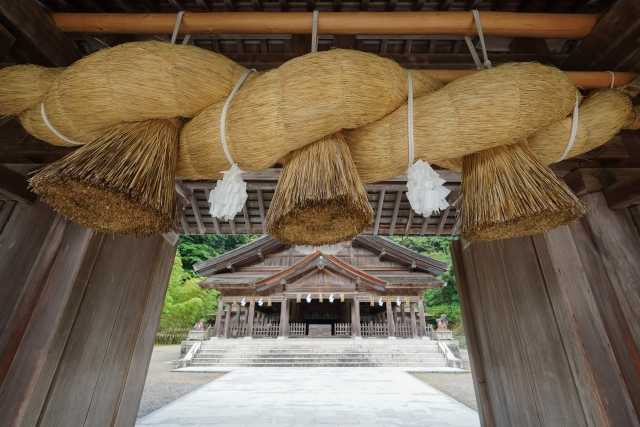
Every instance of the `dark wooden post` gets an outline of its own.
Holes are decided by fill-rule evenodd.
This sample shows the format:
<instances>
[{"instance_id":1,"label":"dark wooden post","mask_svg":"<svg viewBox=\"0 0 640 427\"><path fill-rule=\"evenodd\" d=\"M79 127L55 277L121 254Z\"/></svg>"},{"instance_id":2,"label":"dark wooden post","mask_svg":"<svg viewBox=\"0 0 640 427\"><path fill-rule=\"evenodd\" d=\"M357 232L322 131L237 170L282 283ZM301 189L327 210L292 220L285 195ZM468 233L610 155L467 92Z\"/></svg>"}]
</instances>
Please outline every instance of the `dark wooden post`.
<instances>
[{"instance_id":1,"label":"dark wooden post","mask_svg":"<svg viewBox=\"0 0 640 427\"><path fill-rule=\"evenodd\" d=\"M417 326L416 321L416 303L414 302L410 302L410 314L412 333L412 337L414 337L418 336Z\"/></svg>"},{"instance_id":2,"label":"dark wooden post","mask_svg":"<svg viewBox=\"0 0 640 427\"><path fill-rule=\"evenodd\" d=\"M247 334L248 338L253 336L253 331L255 312L255 299L251 298L249 302L249 307L247 323Z\"/></svg>"},{"instance_id":3,"label":"dark wooden post","mask_svg":"<svg viewBox=\"0 0 640 427\"><path fill-rule=\"evenodd\" d=\"M640 425L640 374L637 362L640 358L640 313L637 309L640 303L640 262L639 207L616 211L609 210L603 195L596 193L583 197L589 213L579 222L557 228L543 235L495 242L476 242L466 246L459 241L453 243L455 267L481 417L485 426L549 426Z\"/></svg>"},{"instance_id":4,"label":"dark wooden post","mask_svg":"<svg viewBox=\"0 0 640 427\"><path fill-rule=\"evenodd\" d=\"M279 330L279 338L284 338L288 337L289 331L289 314L288 299L284 297L281 303L280 321Z\"/></svg>"},{"instance_id":5,"label":"dark wooden post","mask_svg":"<svg viewBox=\"0 0 640 427\"><path fill-rule=\"evenodd\" d=\"M221 297L218 300L218 304L215 324L214 328L216 337L220 337L223 336L223 326L224 320L223 322L224 310L224 299L225 298Z\"/></svg>"},{"instance_id":6,"label":"dark wooden post","mask_svg":"<svg viewBox=\"0 0 640 427\"><path fill-rule=\"evenodd\" d=\"M418 323L419 329L419 333L418 335L423 337L426 336L426 324L425 311L424 304L422 298L422 296L420 296L417 303L418 307L419 325Z\"/></svg>"},{"instance_id":7,"label":"dark wooden post","mask_svg":"<svg viewBox=\"0 0 640 427\"><path fill-rule=\"evenodd\" d=\"M352 301L351 312L351 328L352 336L357 337L361 337L360 311L360 306L359 302L355 296Z\"/></svg>"},{"instance_id":8,"label":"dark wooden post","mask_svg":"<svg viewBox=\"0 0 640 427\"><path fill-rule=\"evenodd\" d=\"M95 425L134 425L175 250L174 246L159 236L142 239L101 235L64 220L39 203L28 205L19 203L0 236L0 295L8 310L0 310L0 412L9 425L36 425L41 422L53 425L84 425L89 421Z\"/></svg>"},{"instance_id":9,"label":"dark wooden post","mask_svg":"<svg viewBox=\"0 0 640 427\"><path fill-rule=\"evenodd\" d=\"M389 298L385 301L388 332L389 337L394 337L395 335L395 326L392 308L392 303L390 298Z\"/></svg>"},{"instance_id":10,"label":"dark wooden post","mask_svg":"<svg viewBox=\"0 0 640 427\"><path fill-rule=\"evenodd\" d=\"M228 304L227 302L227 308L225 316L224 328L224 332L223 333L224 338L228 338L229 336L231 321L231 314L233 302L229 302Z\"/></svg>"}]
</instances>

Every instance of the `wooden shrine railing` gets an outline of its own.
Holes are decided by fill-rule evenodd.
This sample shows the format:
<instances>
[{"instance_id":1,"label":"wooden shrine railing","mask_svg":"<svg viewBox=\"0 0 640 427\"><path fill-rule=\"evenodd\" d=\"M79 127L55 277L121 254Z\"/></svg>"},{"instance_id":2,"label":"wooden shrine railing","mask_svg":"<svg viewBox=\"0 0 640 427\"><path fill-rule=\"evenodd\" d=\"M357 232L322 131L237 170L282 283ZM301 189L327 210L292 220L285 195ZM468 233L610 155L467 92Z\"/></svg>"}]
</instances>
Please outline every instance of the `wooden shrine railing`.
<instances>
[{"instance_id":1,"label":"wooden shrine railing","mask_svg":"<svg viewBox=\"0 0 640 427\"><path fill-rule=\"evenodd\" d=\"M292 337L302 337L306 335L306 324L301 322L290 322L289 325L289 336Z\"/></svg>"},{"instance_id":2,"label":"wooden shrine railing","mask_svg":"<svg viewBox=\"0 0 640 427\"><path fill-rule=\"evenodd\" d=\"M386 322L361 322L361 335L364 337L388 337L388 326Z\"/></svg>"},{"instance_id":3,"label":"wooden shrine railing","mask_svg":"<svg viewBox=\"0 0 640 427\"><path fill-rule=\"evenodd\" d=\"M351 336L351 323L335 323L334 326L334 336Z\"/></svg>"},{"instance_id":4,"label":"wooden shrine railing","mask_svg":"<svg viewBox=\"0 0 640 427\"><path fill-rule=\"evenodd\" d=\"M239 324L234 324L230 325L230 330L229 332L231 337L242 337L247 336L248 329L247 324L243 323Z\"/></svg>"},{"instance_id":5,"label":"wooden shrine railing","mask_svg":"<svg viewBox=\"0 0 640 427\"><path fill-rule=\"evenodd\" d=\"M412 335L411 324L402 322L398 322L396 325L396 332L395 336L397 337L408 338L412 337Z\"/></svg>"},{"instance_id":6,"label":"wooden shrine railing","mask_svg":"<svg viewBox=\"0 0 640 427\"><path fill-rule=\"evenodd\" d=\"M270 322L260 322L254 324L253 333L253 337L261 338L262 337L277 337L279 333L279 322L274 322L268 321Z\"/></svg>"}]
</instances>

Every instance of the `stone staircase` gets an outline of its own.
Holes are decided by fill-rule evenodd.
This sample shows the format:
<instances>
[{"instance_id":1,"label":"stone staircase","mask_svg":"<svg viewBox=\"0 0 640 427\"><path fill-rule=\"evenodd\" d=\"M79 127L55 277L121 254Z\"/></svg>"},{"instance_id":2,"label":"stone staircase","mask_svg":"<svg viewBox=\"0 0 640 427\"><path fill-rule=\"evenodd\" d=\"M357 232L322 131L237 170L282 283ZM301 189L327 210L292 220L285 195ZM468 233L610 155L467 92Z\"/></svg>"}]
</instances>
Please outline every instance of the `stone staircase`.
<instances>
[{"instance_id":1,"label":"stone staircase","mask_svg":"<svg viewBox=\"0 0 640 427\"><path fill-rule=\"evenodd\" d=\"M447 366L446 358L439 350L437 342L429 339L396 339L374 338L363 339L345 338L291 338L287 339L213 339L202 342L199 349L188 363L188 367L236 367L245 366L268 367L413 367L419 368Z\"/></svg>"}]
</instances>

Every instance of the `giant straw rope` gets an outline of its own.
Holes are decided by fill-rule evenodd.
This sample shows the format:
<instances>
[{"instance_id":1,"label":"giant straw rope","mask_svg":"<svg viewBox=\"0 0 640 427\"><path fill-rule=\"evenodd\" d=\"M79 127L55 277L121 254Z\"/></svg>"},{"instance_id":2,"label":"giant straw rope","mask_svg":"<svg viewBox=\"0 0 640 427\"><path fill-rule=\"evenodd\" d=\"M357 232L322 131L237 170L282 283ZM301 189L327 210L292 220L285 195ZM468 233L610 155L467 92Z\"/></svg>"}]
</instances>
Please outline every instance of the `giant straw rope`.
<instances>
[{"instance_id":1,"label":"giant straw rope","mask_svg":"<svg viewBox=\"0 0 640 427\"><path fill-rule=\"evenodd\" d=\"M120 125L157 119L186 121L179 131L177 176L186 179L213 179L230 166L220 141L220 116L226 99L245 69L224 56L195 47L155 42L133 42L96 52L63 69L48 69L36 66L15 66L0 70L0 115L17 115L27 132L54 145L90 144ZM285 160L288 154L340 131L363 182L386 180L405 172L408 159L407 136L407 71L391 60L362 52L336 49L297 57L268 72L252 74L240 89L226 113L226 143L232 157L242 170L262 170ZM525 141L533 154L545 165L558 161L566 146L577 89L561 70L536 63L506 64L463 77L445 86L422 71L413 70L413 134L415 158L453 168L461 168L461 158L482 151ZM584 100L571 157L605 143L610 137L636 119L629 98L615 90L603 90ZM174 133L175 124L167 127L167 132Z\"/></svg>"}]
</instances>

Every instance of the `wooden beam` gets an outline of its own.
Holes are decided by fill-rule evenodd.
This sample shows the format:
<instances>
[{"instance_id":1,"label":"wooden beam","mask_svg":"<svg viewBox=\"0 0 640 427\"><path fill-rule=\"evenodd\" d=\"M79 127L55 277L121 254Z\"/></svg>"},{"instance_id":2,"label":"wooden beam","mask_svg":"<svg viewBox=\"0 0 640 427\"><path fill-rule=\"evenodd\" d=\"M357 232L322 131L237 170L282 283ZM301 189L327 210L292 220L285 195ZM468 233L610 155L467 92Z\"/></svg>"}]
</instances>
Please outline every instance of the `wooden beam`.
<instances>
[{"instance_id":1,"label":"wooden beam","mask_svg":"<svg viewBox=\"0 0 640 427\"><path fill-rule=\"evenodd\" d=\"M618 0L613 5L600 19L589 34L564 62L562 66L569 69L584 68L603 68L618 69L622 67L629 69L640 70L640 58L638 54L632 54L638 49L638 39L640 35L640 3L636 0Z\"/></svg>"},{"instance_id":2,"label":"wooden beam","mask_svg":"<svg viewBox=\"0 0 640 427\"><path fill-rule=\"evenodd\" d=\"M80 57L79 51L73 42L61 32L42 6L36 0L0 0L0 23L16 37L14 53L19 56L23 56L25 60L45 65L66 66L72 63Z\"/></svg>"},{"instance_id":3,"label":"wooden beam","mask_svg":"<svg viewBox=\"0 0 640 427\"><path fill-rule=\"evenodd\" d=\"M411 228L414 213L413 209L410 209L407 221L405 228L404 235L407 236Z\"/></svg>"},{"instance_id":4,"label":"wooden beam","mask_svg":"<svg viewBox=\"0 0 640 427\"><path fill-rule=\"evenodd\" d=\"M394 235L395 231L396 221L397 223L399 209L403 193L403 191L396 191L396 196L393 213L392 212L392 217L389 231L389 235Z\"/></svg>"},{"instance_id":5,"label":"wooden beam","mask_svg":"<svg viewBox=\"0 0 640 427\"><path fill-rule=\"evenodd\" d=\"M198 232L201 235L206 233L206 230L203 224L202 218L198 206L197 200L193 191L192 191L190 195L190 202L192 210L193 211L197 226Z\"/></svg>"},{"instance_id":6,"label":"wooden beam","mask_svg":"<svg viewBox=\"0 0 640 427\"><path fill-rule=\"evenodd\" d=\"M442 215L440 223L437 230L437 234L438 236L442 234L444 230L445 226L449 213L451 209L451 206L448 206Z\"/></svg>"},{"instance_id":7,"label":"wooden beam","mask_svg":"<svg viewBox=\"0 0 640 427\"><path fill-rule=\"evenodd\" d=\"M376 211L376 215L373 232L373 235L378 235L381 217L386 190L384 188L380 190L379 194L378 203Z\"/></svg>"},{"instance_id":8,"label":"wooden beam","mask_svg":"<svg viewBox=\"0 0 640 427\"><path fill-rule=\"evenodd\" d=\"M605 190L604 195L607 201L609 208L614 209L623 209L640 204L640 177L639 177L615 185Z\"/></svg>"},{"instance_id":9,"label":"wooden beam","mask_svg":"<svg viewBox=\"0 0 640 427\"><path fill-rule=\"evenodd\" d=\"M248 214L246 202L245 201L245 205L243 207L242 211L244 219L245 226L245 230L247 234L250 234L251 232L251 226L249 216Z\"/></svg>"},{"instance_id":10,"label":"wooden beam","mask_svg":"<svg viewBox=\"0 0 640 427\"><path fill-rule=\"evenodd\" d=\"M323 12L317 30L323 34L382 34L386 35L405 34L441 34L467 36L476 35L472 12ZM307 34L311 32L311 12L276 13L272 12L241 12L209 13L187 12L183 18L181 29L183 33L230 33L234 34L251 33ZM580 39L588 35L598 20L598 15L582 14L555 14L492 12L482 12L481 16L484 34L490 36ZM176 14L166 14L64 13L53 13L53 18L57 26L64 32L142 34L168 34L173 32Z\"/></svg>"},{"instance_id":11,"label":"wooden beam","mask_svg":"<svg viewBox=\"0 0 640 427\"><path fill-rule=\"evenodd\" d=\"M259 212L262 230L263 234L267 234L266 227L265 214L265 210L263 196L262 190L258 189L257 192L257 197Z\"/></svg>"},{"instance_id":12,"label":"wooden beam","mask_svg":"<svg viewBox=\"0 0 640 427\"><path fill-rule=\"evenodd\" d=\"M10 199L31 203L36 200L36 195L29 190L26 177L5 167L0 164L0 194L3 194Z\"/></svg>"},{"instance_id":13,"label":"wooden beam","mask_svg":"<svg viewBox=\"0 0 640 427\"><path fill-rule=\"evenodd\" d=\"M429 224L429 220L430 216L423 216L423 221L420 235L424 235L427 233Z\"/></svg>"}]
</instances>

